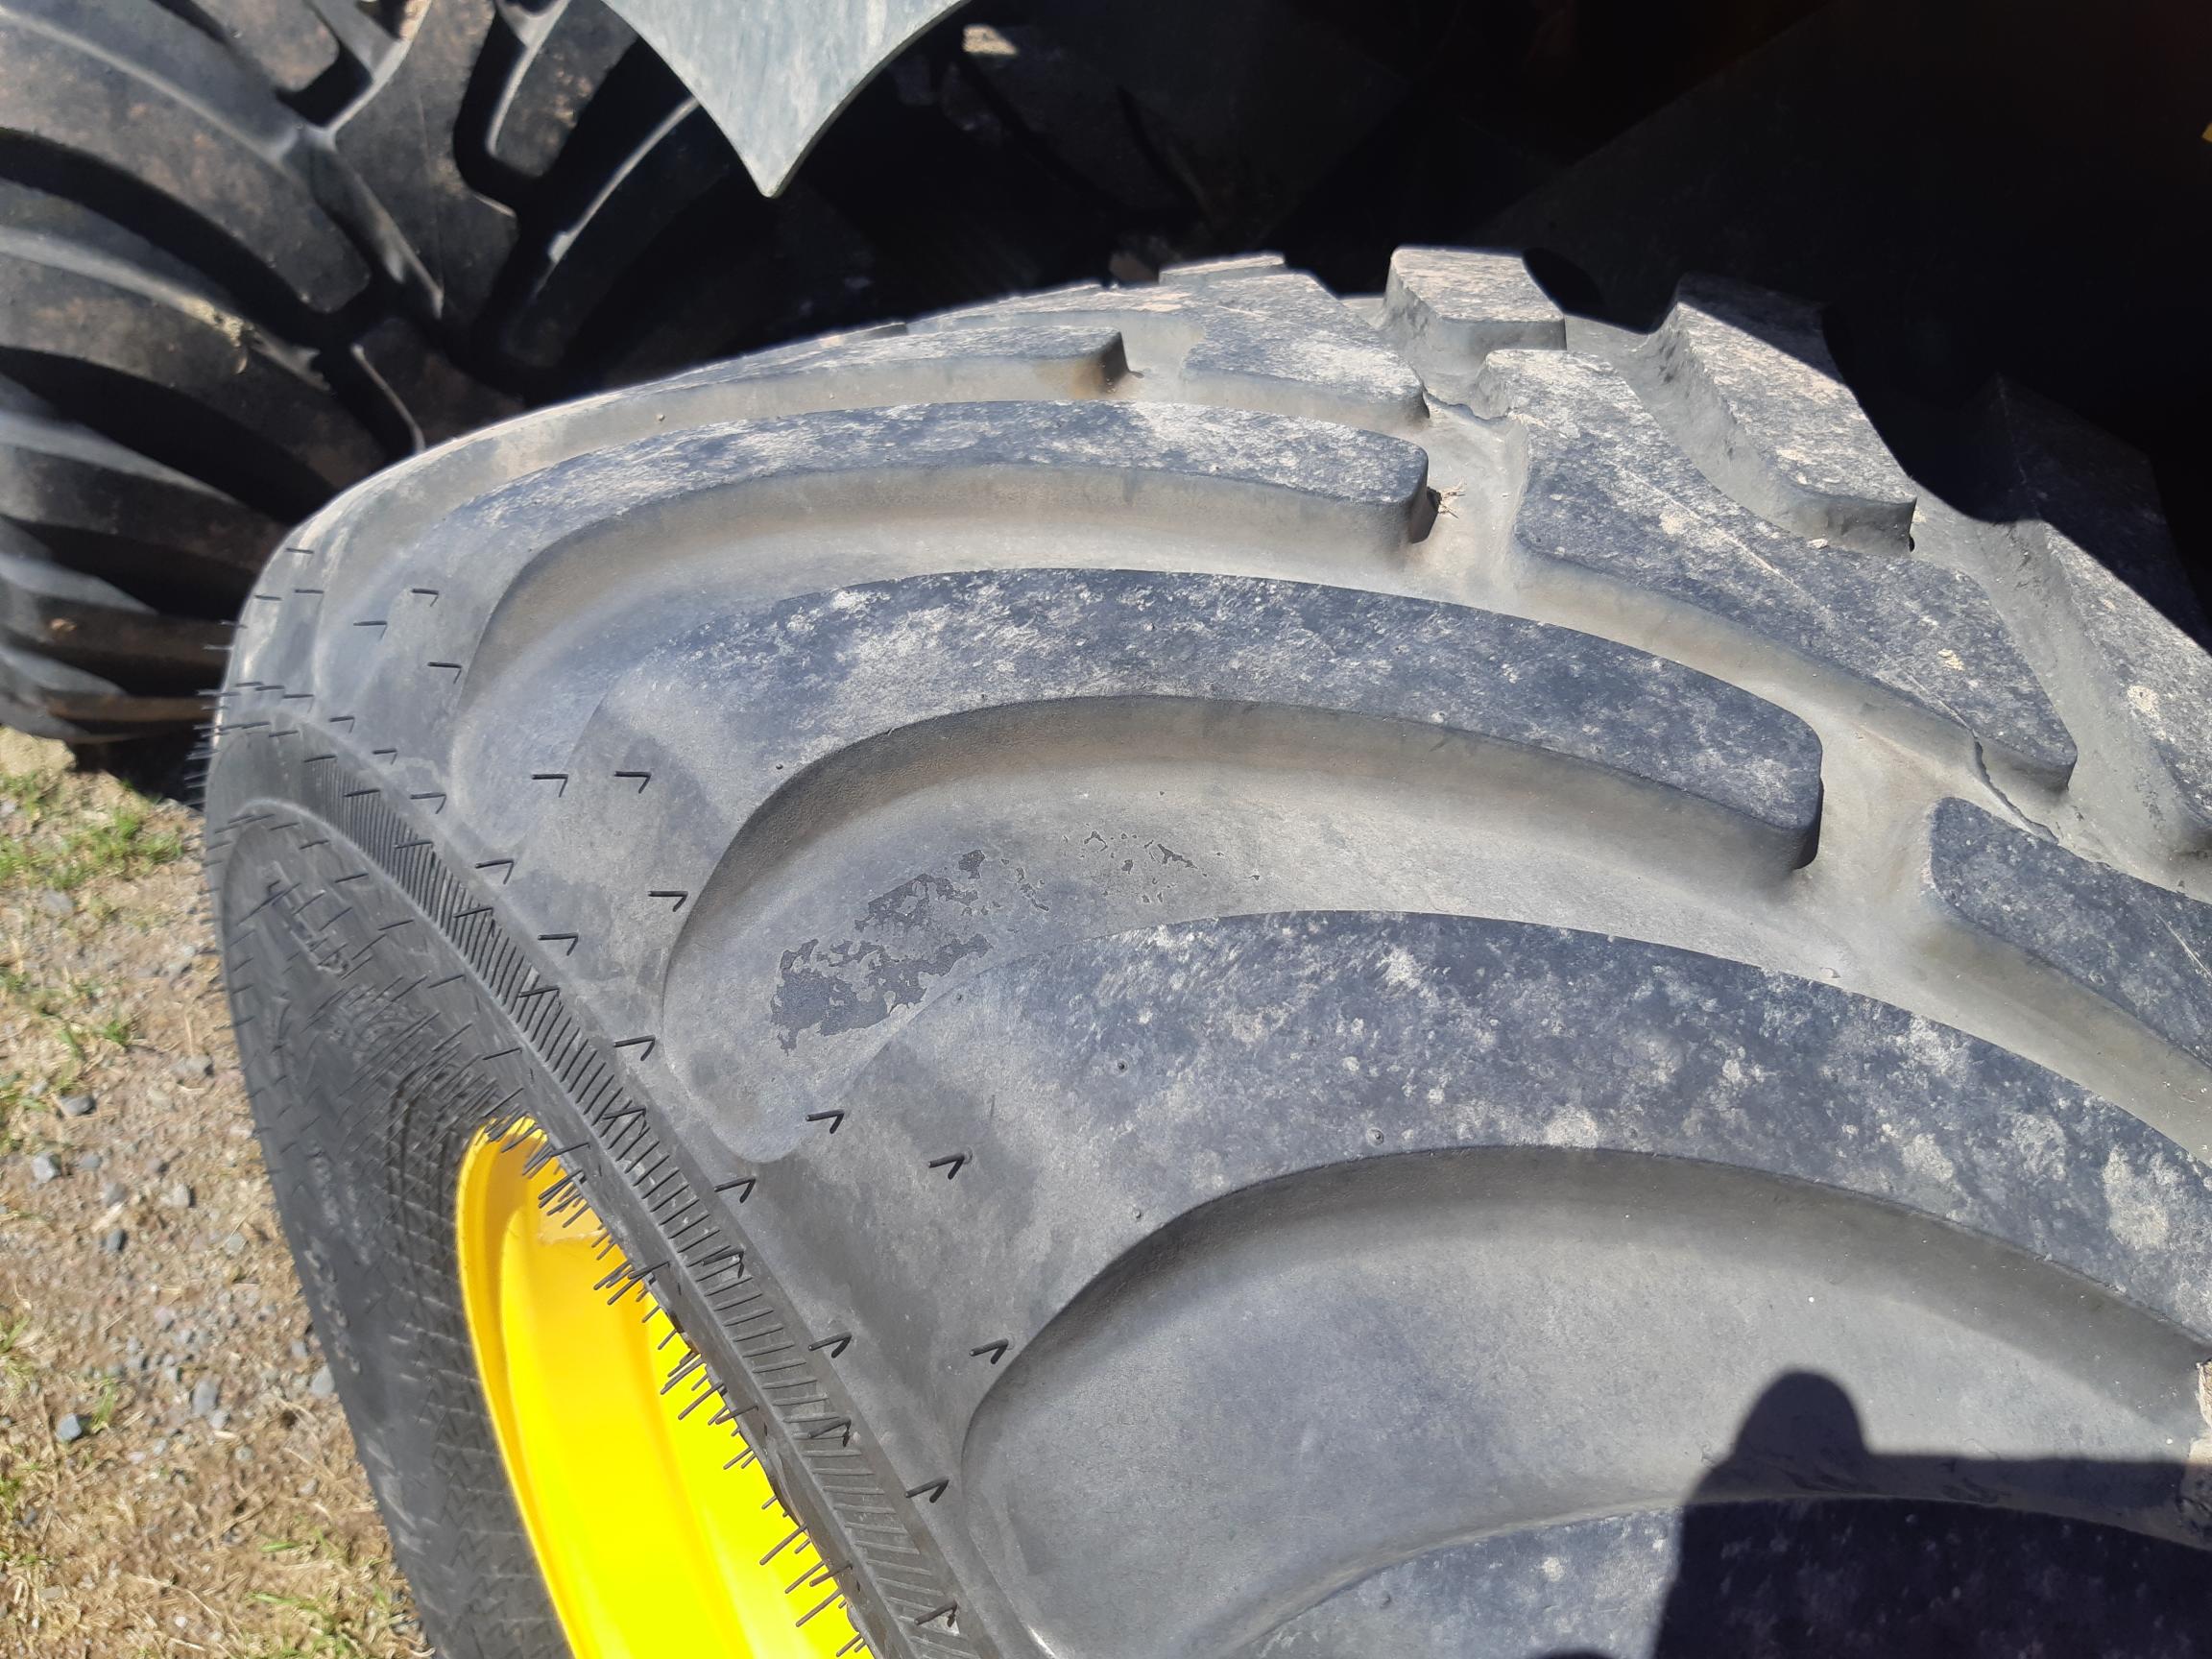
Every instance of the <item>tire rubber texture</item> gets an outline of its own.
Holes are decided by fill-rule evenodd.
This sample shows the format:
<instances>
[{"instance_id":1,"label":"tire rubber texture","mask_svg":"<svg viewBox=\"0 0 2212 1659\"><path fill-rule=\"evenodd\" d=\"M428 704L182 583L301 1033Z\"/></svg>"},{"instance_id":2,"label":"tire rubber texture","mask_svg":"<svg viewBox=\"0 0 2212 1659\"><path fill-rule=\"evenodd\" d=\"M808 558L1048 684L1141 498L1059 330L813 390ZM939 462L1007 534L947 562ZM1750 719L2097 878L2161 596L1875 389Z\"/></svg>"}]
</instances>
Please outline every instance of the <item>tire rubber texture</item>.
<instances>
[{"instance_id":1,"label":"tire rubber texture","mask_svg":"<svg viewBox=\"0 0 2212 1659\"><path fill-rule=\"evenodd\" d=\"M439 0L361 8L349 0L0 0L0 720L84 745L174 729L203 718L222 639L283 527L390 460L538 402L683 367L718 349L813 331L876 303L870 239L804 182L776 204L759 199L718 132L654 54L599 0ZM944 111L915 109L911 165L959 178ZM956 295L1007 290L1037 278L976 256ZM942 235L981 245L969 225L947 220Z\"/></svg>"},{"instance_id":2,"label":"tire rubber texture","mask_svg":"<svg viewBox=\"0 0 2212 1659\"><path fill-rule=\"evenodd\" d=\"M1565 316L1510 257L1407 249L1381 300L1350 304L1262 258L1168 272L1157 286L1063 291L755 356L529 416L404 463L338 498L286 542L233 655L208 781L210 878L255 1117L317 1324L429 1632L450 1656L558 1650L478 1398L453 1281L453 1178L469 1137L527 1116L700 1352L882 1655L1355 1655L2204 1652L2212 1299L2211 666L2173 619L2171 551L2133 458L2008 387L1958 437L1992 494L1970 514L1904 475L1829 361L1816 316L1767 294L1694 285L1648 338Z\"/></svg>"}]
</instances>

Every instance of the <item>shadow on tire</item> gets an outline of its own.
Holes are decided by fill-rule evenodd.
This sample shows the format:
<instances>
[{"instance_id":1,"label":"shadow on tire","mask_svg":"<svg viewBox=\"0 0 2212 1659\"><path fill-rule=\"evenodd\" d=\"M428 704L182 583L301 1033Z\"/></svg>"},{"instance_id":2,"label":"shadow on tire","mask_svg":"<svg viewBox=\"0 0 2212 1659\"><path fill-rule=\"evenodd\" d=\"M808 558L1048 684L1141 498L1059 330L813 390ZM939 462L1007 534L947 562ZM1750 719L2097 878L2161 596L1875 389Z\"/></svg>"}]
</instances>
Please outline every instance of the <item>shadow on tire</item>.
<instances>
[{"instance_id":1,"label":"shadow on tire","mask_svg":"<svg viewBox=\"0 0 2212 1659\"><path fill-rule=\"evenodd\" d=\"M1674 1573L1649 1628L1651 1659L1779 1659L1779 1655L2015 1659L2025 1655L2191 1655L2212 1652L2212 1565L2200 1546L2212 1539L2212 1471L2187 1464L1877 1454L1867 1448L1851 1397L1828 1377L1799 1372L1778 1378L1749 1409L1729 1455L1695 1490L1677 1526ZM1553 1652L1547 1659L1630 1659L1630 1653L1580 1648ZM2142 1531L2110 1524L2124 1514Z\"/></svg>"}]
</instances>

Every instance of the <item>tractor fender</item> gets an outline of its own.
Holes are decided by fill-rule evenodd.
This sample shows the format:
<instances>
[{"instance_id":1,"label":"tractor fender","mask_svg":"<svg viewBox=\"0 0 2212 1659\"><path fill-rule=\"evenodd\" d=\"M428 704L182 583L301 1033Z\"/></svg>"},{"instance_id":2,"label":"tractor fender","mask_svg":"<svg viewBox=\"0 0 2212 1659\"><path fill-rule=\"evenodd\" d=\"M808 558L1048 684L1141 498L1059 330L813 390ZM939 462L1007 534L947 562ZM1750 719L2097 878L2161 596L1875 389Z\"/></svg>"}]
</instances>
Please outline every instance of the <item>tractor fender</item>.
<instances>
[{"instance_id":1,"label":"tractor fender","mask_svg":"<svg viewBox=\"0 0 2212 1659\"><path fill-rule=\"evenodd\" d=\"M612 7L657 50L725 132L763 194L777 195L821 133L872 76L929 25L959 8L965 0L611 0Z\"/></svg>"}]
</instances>

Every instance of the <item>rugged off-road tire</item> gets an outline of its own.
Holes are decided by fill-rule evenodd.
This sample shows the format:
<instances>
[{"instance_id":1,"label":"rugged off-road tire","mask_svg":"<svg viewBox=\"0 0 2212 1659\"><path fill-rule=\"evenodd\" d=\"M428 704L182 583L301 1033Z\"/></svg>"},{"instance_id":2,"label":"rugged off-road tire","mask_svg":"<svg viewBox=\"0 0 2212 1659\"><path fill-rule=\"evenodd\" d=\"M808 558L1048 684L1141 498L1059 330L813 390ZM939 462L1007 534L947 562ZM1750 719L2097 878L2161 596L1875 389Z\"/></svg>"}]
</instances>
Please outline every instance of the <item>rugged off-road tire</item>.
<instances>
[{"instance_id":1,"label":"rugged off-road tire","mask_svg":"<svg viewBox=\"0 0 2212 1659\"><path fill-rule=\"evenodd\" d=\"M407 462L344 495L291 537L256 592L230 665L208 786L210 879L256 1121L320 1333L430 1633L451 1656L559 1649L488 1423L454 1290L454 1169L475 1137L528 1118L698 1353L802 1520L878 1654L1295 1655L2204 1652L2212 1288L2212 671L2139 466L2098 435L2004 387L1959 444L1986 497L1939 500L1902 472L1834 370L1815 316L1766 294L1692 287L1649 338L1565 317L1510 257L1407 250L1382 299L1352 306L1262 258L1172 272L1157 286L1048 293L865 338L826 339L529 416Z\"/></svg>"},{"instance_id":2,"label":"rugged off-road tire","mask_svg":"<svg viewBox=\"0 0 2212 1659\"><path fill-rule=\"evenodd\" d=\"M485 394L433 347L447 292L413 254L340 145L276 95L341 75L338 43L304 0L164 9L149 0L5 0L0 25L0 719L43 734L92 743L200 719L229 624L252 576L287 524L405 449L516 408ZM377 147L378 162L436 171L417 141ZM388 102L366 90L348 103L338 139ZM343 8L357 52L381 36L361 12ZM213 14L232 12L242 51L224 44ZM414 63L425 54L392 41L389 57ZM451 0L436 0L425 23L452 13Z\"/></svg>"},{"instance_id":3,"label":"rugged off-road tire","mask_svg":"<svg viewBox=\"0 0 2212 1659\"><path fill-rule=\"evenodd\" d=\"M392 459L539 401L684 367L713 351L812 332L879 304L879 244L918 270L939 235L972 251L936 304L1038 280L1013 244L934 200L975 184L951 110L879 95L873 142L895 116L911 126L878 174L910 220L856 220L806 180L773 204L759 197L713 124L654 54L600 0L439 0L363 7L350 0L0 0L0 722L89 745L201 719L225 634L281 528Z\"/></svg>"}]
</instances>

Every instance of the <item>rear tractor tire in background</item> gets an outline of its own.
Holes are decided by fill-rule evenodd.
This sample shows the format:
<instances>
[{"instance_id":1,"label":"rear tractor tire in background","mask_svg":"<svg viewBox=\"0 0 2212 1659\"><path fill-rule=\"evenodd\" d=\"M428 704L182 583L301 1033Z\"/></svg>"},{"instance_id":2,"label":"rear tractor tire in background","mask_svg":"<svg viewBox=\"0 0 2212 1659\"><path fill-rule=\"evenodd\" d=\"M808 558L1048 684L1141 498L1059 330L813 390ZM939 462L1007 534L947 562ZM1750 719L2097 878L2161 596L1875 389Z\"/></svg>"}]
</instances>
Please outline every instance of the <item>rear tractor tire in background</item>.
<instances>
[{"instance_id":1,"label":"rear tractor tire in background","mask_svg":"<svg viewBox=\"0 0 2212 1659\"><path fill-rule=\"evenodd\" d=\"M449 1656L704 1650L742 1627L759 1651L1302 1659L1597 1653L2201 1653L2212 1487L2212 671L2132 457L2014 390L1993 388L1942 500L1903 472L1829 361L1817 317L1767 294L1691 285L1649 337L1566 317L1512 258L1407 249L1382 301L1350 304L1262 258L1170 271L1156 287L1063 291L761 354L524 417L355 487L286 540L232 655L208 781L209 875L254 1114L315 1320L429 1633Z\"/></svg>"},{"instance_id":2,"label":"rear tractor tire in background","mask_svg":"<svg viewBox=\"0 0 2212 1659\"><path fill-rule=\"evenodd\" d=\"M956 237L972 249L957 297L1039 279L1013 243L938 212L926 188L902 191L899 222L860 225L805 180L773 204L759 197L720 132L661 62L600 0L445 0L356 6L352 0L0 0L0 722L84 746L187 730L204 715L230 628L283 528L392 460L534 403L681 368L713 352L866 318L882 301L869 276L888 264L871 237ZM970 172L949 149L963 137L939 109L874 99L912 128L901 149L952 193Z\"/></svg>"}]
</instances>

